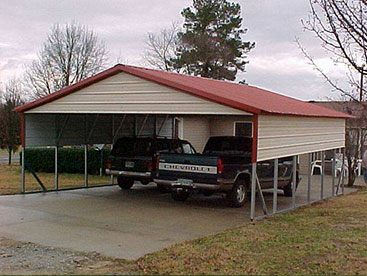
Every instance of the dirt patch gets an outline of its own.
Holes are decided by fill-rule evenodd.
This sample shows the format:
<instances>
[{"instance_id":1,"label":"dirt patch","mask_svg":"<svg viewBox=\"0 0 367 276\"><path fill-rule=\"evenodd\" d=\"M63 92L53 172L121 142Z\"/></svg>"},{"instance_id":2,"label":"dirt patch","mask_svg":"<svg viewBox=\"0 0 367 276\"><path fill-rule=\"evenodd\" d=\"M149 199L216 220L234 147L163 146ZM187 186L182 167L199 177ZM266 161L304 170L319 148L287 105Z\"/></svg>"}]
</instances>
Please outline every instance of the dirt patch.
<instances>
[{"instance_id":1,"label":"dirt patch","mask_svg":"<svg viewBox=\"0 0 367 276\"><path fill-rule=\"evenodd\" d=\"M118 259L108 258L96 253L83 253L57 248L49 247L45 247L32 243L26 243L9 240L10 239L0 238L0 274L3 275L7 274L16 275L24 274L31 275L60 274L58 275L73 274L111 274L130 274L126 267L127 262Z\"/></svg>"}]
</instances>

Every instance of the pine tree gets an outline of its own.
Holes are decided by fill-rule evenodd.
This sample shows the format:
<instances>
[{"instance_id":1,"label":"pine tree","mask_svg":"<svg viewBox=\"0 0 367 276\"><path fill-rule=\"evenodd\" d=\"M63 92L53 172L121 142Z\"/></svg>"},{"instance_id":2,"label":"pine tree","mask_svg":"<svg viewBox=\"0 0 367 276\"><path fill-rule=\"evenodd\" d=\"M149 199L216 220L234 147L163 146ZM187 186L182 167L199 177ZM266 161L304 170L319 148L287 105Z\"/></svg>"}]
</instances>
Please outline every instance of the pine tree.
<instances>
[{"instance_id":1,"label":"pine tree","mask_svg":"<svg viewBox=\"0 0 367 276\"><path fill-rule=\"evenodd\" d=\"M235 80L238 70L244 71L247 63L246 54L254 47L254 43L242 41L242 36L247 31L241 28L242 22L240 5L236 3L232 3L225 0L193 0L193 5L183 10L181 14L185 19L183 31L178 34L180 41L180 45L178 48L177 57L172 62L175 68L186 74L194 75L216 79L220 79Z\"/></svg>"}]
</instances>

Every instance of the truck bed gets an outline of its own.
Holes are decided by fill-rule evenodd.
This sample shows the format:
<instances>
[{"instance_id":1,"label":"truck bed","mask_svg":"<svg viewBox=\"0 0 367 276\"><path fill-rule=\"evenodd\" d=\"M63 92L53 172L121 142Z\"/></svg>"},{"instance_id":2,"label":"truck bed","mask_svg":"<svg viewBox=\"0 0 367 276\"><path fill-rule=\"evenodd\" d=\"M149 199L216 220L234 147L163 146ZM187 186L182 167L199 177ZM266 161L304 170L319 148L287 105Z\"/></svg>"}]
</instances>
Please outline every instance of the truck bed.
<instances>
[{"instance_id":1,"label":"truck bed","mask_svg":"<svg viewBox=\"0 0 367 276\"><path fill-rule=\"evenodd\" d=\"M179 179L185 179L193 181L198 183L202 183L215 184L218 178L218 171L217 167L218 163L218 156L213 156L198 154L181 154L167 153L163 153L159 155L158 161L159 163L156 177L163 180L175 181Z\"/></svg>"}]
</instances>

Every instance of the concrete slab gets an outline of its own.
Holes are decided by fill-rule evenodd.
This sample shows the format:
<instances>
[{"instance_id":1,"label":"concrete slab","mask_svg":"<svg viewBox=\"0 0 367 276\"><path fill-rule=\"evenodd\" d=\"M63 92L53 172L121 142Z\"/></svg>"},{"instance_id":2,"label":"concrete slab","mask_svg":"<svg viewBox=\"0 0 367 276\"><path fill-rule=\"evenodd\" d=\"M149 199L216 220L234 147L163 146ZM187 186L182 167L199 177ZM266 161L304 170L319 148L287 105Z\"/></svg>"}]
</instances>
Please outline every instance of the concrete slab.
<instances>
[{"instance_id":1,"label":"concrete slab","mask_svg":"<svg viewBox=\"0 0 367 276\"><path fill-rule=\"evenodd\" d=\"M157 191L154 184L145 186L136 185L130 191L122 191L116 186L56 192L22 195L0 196L0 236L22 241L29 241L46 246L61 247L81 251L95 251L108 256L130 259L135 259L145 254L159 250L175 243L189 239L193 239L216 233L239 225L249 221L249 205L239 209L229 207L221 195L207 197L200 195L195 195L184 203L173 201L169 194L162 194ZM305 188L307 181L303 178L297 193L297 204L305 203L307 193ZM320 188L318 176L313 176L312 200L320 199ZM278 209L289 208L292 199L284 197L279 191ZM330 177L325 180L325 196L331 195ZM265 197L270 212L272 204L272 193L266 192ZM261 215L260 199L257 199L257 214ZM346 193L354 190L346 189Z\"/></svg>"}]
</instances>

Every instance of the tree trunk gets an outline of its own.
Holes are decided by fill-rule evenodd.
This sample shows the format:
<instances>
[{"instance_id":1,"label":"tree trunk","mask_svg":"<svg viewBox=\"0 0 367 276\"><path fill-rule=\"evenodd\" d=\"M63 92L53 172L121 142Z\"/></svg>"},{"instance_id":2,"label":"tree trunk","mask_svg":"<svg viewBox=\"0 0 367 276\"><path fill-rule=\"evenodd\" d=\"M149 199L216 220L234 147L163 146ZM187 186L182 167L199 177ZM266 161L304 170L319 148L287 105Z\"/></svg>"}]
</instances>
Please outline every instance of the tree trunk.
<instances>
[{"instance_id":1,"label":"tree trunk","mask_svg":"<svg viewBox=\"0 0 367 276\"><path fill-rule=\"evenodd\" d=\"M348 185L346 186L351 187L354 185L354 184L356 177L355 178L354 173L349 173L348 176Z\"/></svg>"},{"instance_id":2,"label":"tree trunk","mask_svg":"<svg viewBox=\"0 0 367 276\"><path fill-rule=\"evenodd\" d=\"M354 168L353 168L354 166L349 165L348 168L348 182L347 186L350 187L352 187L353 186L356 179L356 176ZM350 161L349 161L350 162L349 164L353 163Z\"/></svg>"},{"instance_id":3,"label":"tree trunk","mask_svg":"<svg viewBox=\"0 0 367 276\"><path fill-rule=\"evenodd\" d=\"M8 165L11 165L12 159L12 149L8 149Z\"/></svg>"}]
</instances>

